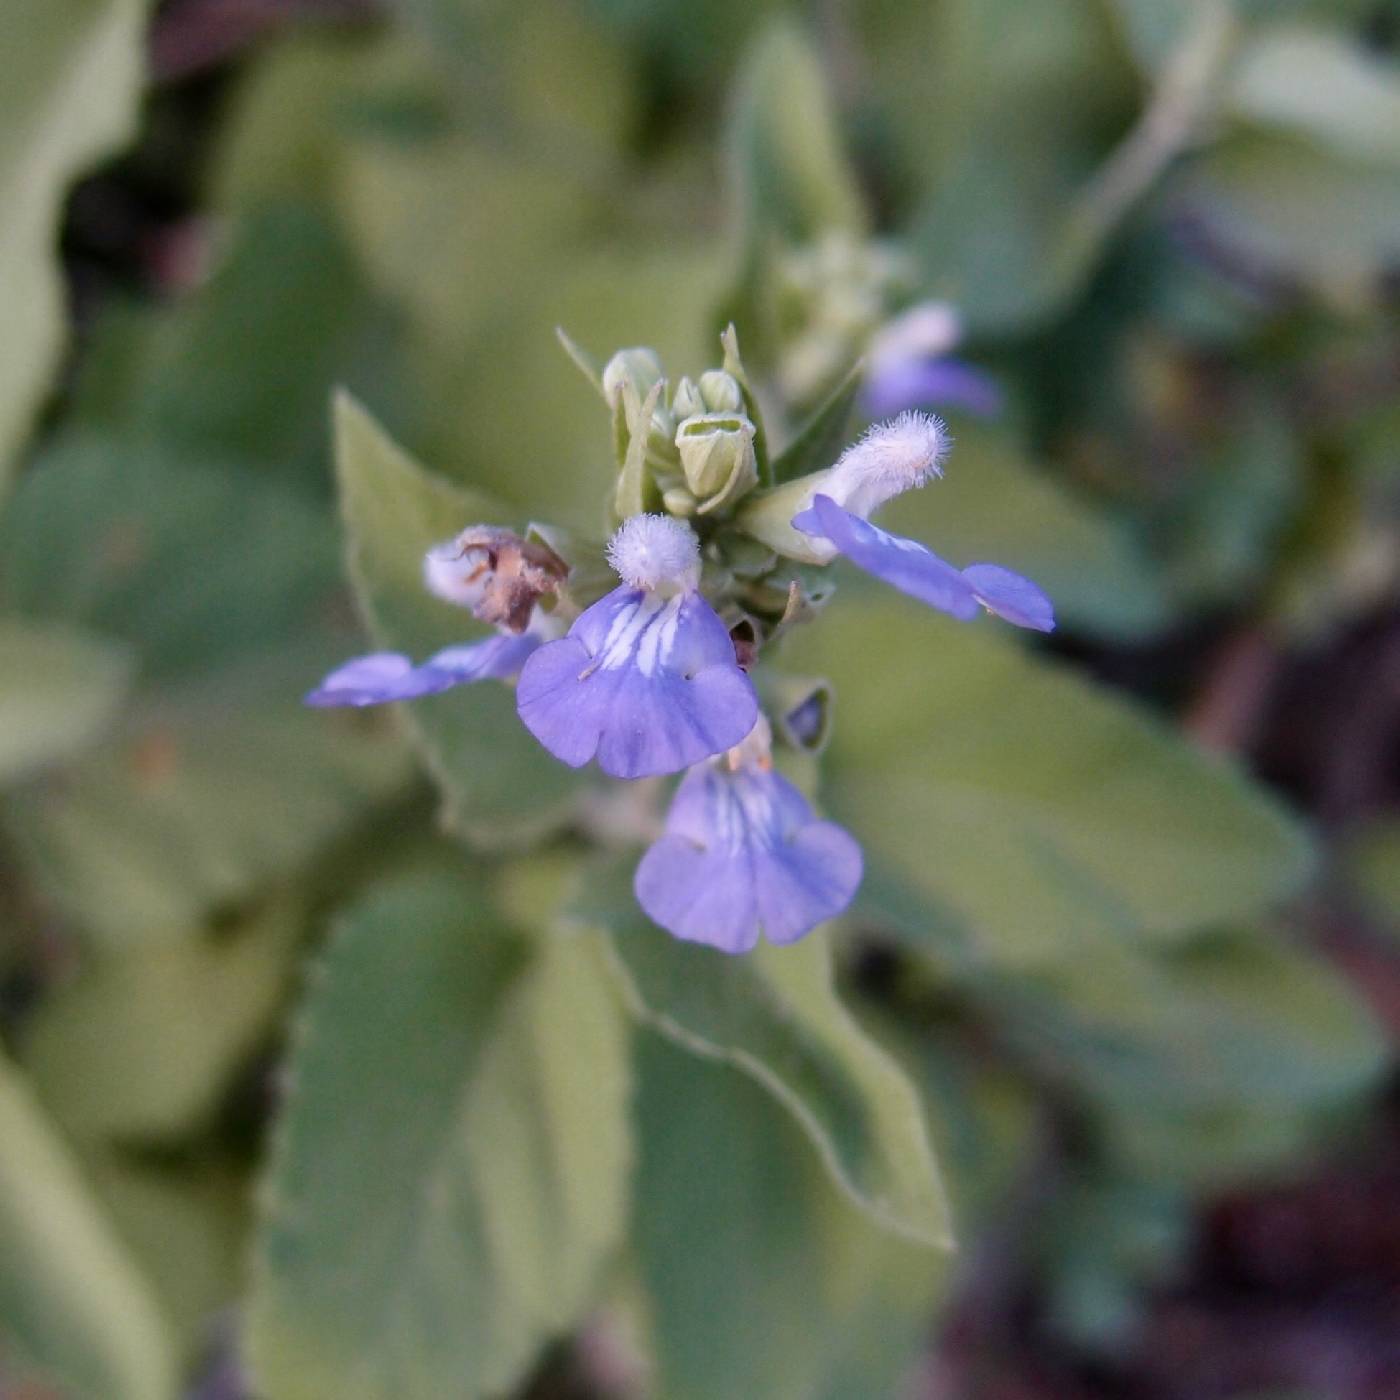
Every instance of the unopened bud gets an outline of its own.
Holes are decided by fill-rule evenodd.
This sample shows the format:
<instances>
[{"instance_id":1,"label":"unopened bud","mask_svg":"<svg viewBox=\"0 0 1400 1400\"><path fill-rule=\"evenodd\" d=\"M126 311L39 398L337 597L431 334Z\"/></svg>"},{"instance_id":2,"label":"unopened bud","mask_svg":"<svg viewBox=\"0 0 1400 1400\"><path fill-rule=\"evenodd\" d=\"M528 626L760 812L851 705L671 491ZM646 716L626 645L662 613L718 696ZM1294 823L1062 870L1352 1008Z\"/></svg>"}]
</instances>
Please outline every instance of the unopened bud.
<instances>
[{"instance_id":1,"label":"unopened bud","mask_svg":"<svg viewBox=\"0 0 1400 1400\"><path fill-rule=\"evenodd\" d=\"M676 432L675 443L689 490L702 502L700 511L708 512L732 503L758 483L758 473L754 447L755 427L746 417L733 414L707 414L692 417L682 422Z\"/></svg>"},{"instance_id":2,"label":"unopened bud","mask_svg":"<svg viewBox=\"0 0 1400 1400\"><path fill-rule=\"evenodd\" d=\"M663 369L658 356L649 347L633 347L615 352L604 368L602 376L603 391L609 402L615 404L626 382L632 385L639 399L644 399L653 385L663 377Z\"/></svg>"}]
</instances>

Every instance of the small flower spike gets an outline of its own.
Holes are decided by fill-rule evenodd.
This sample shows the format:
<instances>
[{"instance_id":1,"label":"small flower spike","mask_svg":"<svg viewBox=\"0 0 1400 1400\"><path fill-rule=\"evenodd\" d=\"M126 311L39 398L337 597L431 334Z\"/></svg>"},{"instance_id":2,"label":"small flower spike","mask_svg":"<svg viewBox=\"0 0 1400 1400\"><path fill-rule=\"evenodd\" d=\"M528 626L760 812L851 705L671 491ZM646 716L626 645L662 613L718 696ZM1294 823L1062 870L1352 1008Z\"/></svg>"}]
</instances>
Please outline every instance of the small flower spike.
<instances>
[{"instance_id":1,"label":"small flower spike","mask_svg":"<svg viewBox=\"0 0 1400 1400\"><path fill-rule=\"evenodd\" d=\"M544 646L524 665L517 690L517 708L523 723L557 759L579 768L595 757L608 775L628 779L676 772L739 743L757 719L757 702L751 683L737 663L733 643L722 621L698 591L700 560L697 538L684 522L659 515L636 515L622 525L609 545L608 558L625 583L580 614L565 637Z\"/></svg>"},{"instance_id":2,"label":"small flower spike","mask_svg":"<svg viewBox=\"0 0 1400 1400\"><path fill-rule=\"evenodd\" d=\"M648 849L636 872L633 891L648 917L682 940L707 944L734 955L752 950L762 933L773 944L789 944L847 908L862 878L862 856L857 842L837 824L817 819L802 794L771 767L766 740L748 742L722 759L712 759L692 768L681 782L670 809L663 836ZM756 734L768 726L760 719Z\"/></svg>"},{"instance_id":3,"label":"small flower spike","mask_svg":"<svg viewBox=\"0 0 1400 1400\"><path fill-rule=\"evenodd\" d=\"M913 408L961 409L978 417L992 417L1000 411L1002 400L1000 388L990 375L951 354L962 337L962 324L954 308L943 302L925 302L915 305L882 328L873 339L868 352L868 368L860 406L871 418L881 418Z\"/></svg>"}]
</instances>

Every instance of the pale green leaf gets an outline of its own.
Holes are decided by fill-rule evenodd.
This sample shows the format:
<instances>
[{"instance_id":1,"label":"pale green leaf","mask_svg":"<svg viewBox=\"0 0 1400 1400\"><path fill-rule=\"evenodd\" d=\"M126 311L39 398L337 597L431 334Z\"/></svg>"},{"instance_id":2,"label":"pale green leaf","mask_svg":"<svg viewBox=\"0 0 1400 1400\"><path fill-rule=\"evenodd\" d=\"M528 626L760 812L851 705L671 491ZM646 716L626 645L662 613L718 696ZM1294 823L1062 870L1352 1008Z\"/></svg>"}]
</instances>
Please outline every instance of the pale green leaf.
<instances>
[{"instance_id":1,"label":"pale green leaf","mask_svg":"<svg viewBox=\"0 0 1400 1400\"><path fill-rule=\"evenodd\" d=\"M27 471L0 521L0 605L35 621L74 623L129 644L137 654L139 681L150 683L185 677L330 630L322 622L339 586L334 527L321 510L269 478L254 479L226 461L192 460L187 446L132 441L100 432L76 431L62 435ZM340 640L323 635L314 655L308 655L307 686L318 678L314 668Z\"/></svg>"},{"instance_id":2,"label":"pale green leaf","mask_svg":"<svg viewBox=\"0 0 1400 1400\"><path fill-rule=\"evenodd\" d=\"M1257 124L1307 137L1332 149L1339 156L1400 165L1400 69L1348 40L1340 30L1299 25L1277 25L1254 37L1241 54L1226 98L1233 113Z\"/></svg>"},{"instance_id":3,"label":"pale green leaf","mask_svg":"<svg viewBox=\"0 0 1400 1400\"><path fill-rule=\"evenodd\" d=\"M424 551L474 523L516 524L489 500L426 472L386 437L365 411L347 396L338 400L336 410L336 452L351 571L361 609L378 644L422 660L444 646L460 642L483 630L467 613L432 596L423 585L421 571ZM540 833L566 818L581 778L551 757L518 722L511 688L489 681L427 698L404 708L405 721L445 793L454 825L471 838L496 846Z\"/></svg>"},{"instance_id":4,"label":"pale green leaf","mask_svg":"<svg viewBox=\"0 0 1400 1400\"><path fill-rule=\"evenodd\" d=\"M181 1354L187 1363L207 1365L210 1340L221 1320L216 1315L236 1305L243 1291L251 1205L249 1184L244 1177L227 1166L183 1158L167 1162L142 1160L110 1148L95 1147L82 1153L83 1171L119 1236L146 1277L175 1332Z\"/></svg>"},{"instance_id":5,"label":"pale green leaf","mask_svg":"<svg viewBox=\"0 0 1400 1400\"><path fill-rule=\"evenodd\" d=\"M6 331L0 358L0 485L29 428L33 415L55 369L64 344L65 312L57 246L58 224L67 188L76 175L127 139L133 127L142 77L146 0L46 0L42 4L8 3L0 11L0 209L0 320Z\"/></svg>"},{"instance_id":6,"label":"pale green leaf","mask_svg":"<svg viewBox=\"0 0 1400 1400\"><path fill-rule=\"evenodd\" d=\"M866 220L862 196L842 147L820 60L809 37L788 19L766 27L753 47L742 75L729 137L729 161L743 242L750 245L773 233L792 243L808 242L832 231L864 232Z\"/></svg>"},{"instance_id":7,"label":"pale green leaf","mask_svg":"<svg viewBox=\"0 0 1400 1400\"><path fill-rule=\"evenodd\" d=\"M386 725L303 709L299 696L309 680L299 660L270 669L265 665L199 688L184 688L133 712L114 741L52 777L15 791L5 805L5 826L39 886L56 905L101 941L117 944L188 935L215 908L245 899L266 880L295 871L362 819L372 807L401 791L408 776L404 750Z\"/></svg>"},{"instance_id":8,"label":"pale green leaf","mask_svg":"<svg viewBox=\"0 0 1400 1400\"><path fill-rule=\"evenodd\" d=\"M624 1225L629 1164L627 1022L590 935L529 944L499 926L479 884L466 877L422 875L380 889L350 915L325 956L298 1034L289 1072L292 1084L267 1176L249 1320L249 1353L257 1389L284 1400L420 1400L499 1393L514 1382L544 1342L576 1322Z\"/></svg>"},{"instance_id":9,"label":"pale green leaf","mask_svg":"<svg viewBox=\"0 0 1400 1400\"><path fill-rule=\"evenodd\" d=\"M761 1396L766 1400L832 1400L898 1395L916 1362L930 1317L949 1276L949 1260L879 1230L833 1191L791 1122L743 1075L702 1063L650 1034L639 1043L639 1161L634 1239L643 1291L644 1322L658 1374L658 1392L671 1400Z\"/></svg>"},{"instance_id":10,"label":"pale green leaf","mask_svg":"<svg viewBox=\"0 0 1400 1400\"><path fill-rule=\"evenodd\" d=\"M0 782L11 782L73 752L91 741L111 719L126 690L131 668L126 649L70 628L37 627L12 619L0 619Z\"/></svg>"},{"instance_id":11,"label":"pale green leaf","mask_svg":"<svg viewBox=\"0 0 1400 1400\"><path fill-rule=\"evenodd\" d=\"M145 1282L113 1234L70 1156L50 1127L17 1072L0 1059L0 1353L7 1371L51 1380L82 1400L168 1400L176 1395L178 1377L171 1334Z\"/></svg>"},{"instance_id":12,"label":"pale green leaf","mask_svg":"<svg viewBox=\"0 0 1400 1400\"><path fill-rule=\"evenodd\" d=\"M900 598L848 600L792 639L791 665L832 679L840 699L822 803L860 839L866 852L865 910L921 948L943 958L1025 965L1076 957L1088 937L1176 940L1203 926L1251 914L1294 893L1311 866L1309 842L1279 806L1225 763L1196 751L1149 716L1056 665L1028 654L991 619L960 625Z\"/></svg>"},{"instance_id":13,"label":"pale green leaf","mask_svg":"<svg viewBox=\"0 0 1400 1400\"><path fill-rule=\"evenodd\" d=\"M599 870L577 917L612 927L614 960L634 1012L694 1054L731 1062L762 1085L800 1124L841 1190L880 1227L923 1244L950 1247L951 1231L946 1202L917 1095L899 1066L867 1035L840 1002L833 988L830 947L820 931L784 949L764 944L741 959L671 939L637 913L616 872Z\"/></svg>"},{"instance_id":14,"label":"pale green leaf","mask_svg":"<svg viewBox=\"0 0 1400 1400\"><path fill-rule=\"evenodd\" d=\"M267 1033L290 981L303 922L298 907L277 902L238 928L90 957L74 981L43 1000L27 1027L23 1062L41 1097L71 1136L83 1139L107 1137L127 1144L141 1140L171 1140L204 1127L237 1070Z\"/></svg>"},{"instance_id":15,"label":"pale green leaf","mask_svg":"<svg viewBox=\"0 0 1400 1400\"><path fill-rule=\"evenodd\" d=\"M1208 227L1212 235L1238 248L1276 273L1298 275L1339 304L1350 307L1370 303L1376 277L1400 255L1400 164L1344 157L1311 139L1289 131L1245 129L1230 137L1187 167L1173 193Z\"/></svg>"}]
</instances>

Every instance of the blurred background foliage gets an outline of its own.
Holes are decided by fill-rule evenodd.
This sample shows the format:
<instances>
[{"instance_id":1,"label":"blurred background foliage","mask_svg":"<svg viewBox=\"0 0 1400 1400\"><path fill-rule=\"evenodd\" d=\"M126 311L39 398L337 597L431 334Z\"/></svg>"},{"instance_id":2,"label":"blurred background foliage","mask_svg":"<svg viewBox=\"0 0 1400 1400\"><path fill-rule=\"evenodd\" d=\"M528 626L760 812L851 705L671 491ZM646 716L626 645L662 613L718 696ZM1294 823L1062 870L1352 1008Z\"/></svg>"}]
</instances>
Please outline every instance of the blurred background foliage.
<instances>
[{"instance_id":1,"label":"blurred background foliage","mask_svg":"<svg viewBox=\"0 0 1400 1400\"><path fill-rule=\"evenodd\" d=\"M1390 0L851 0L803 5L733 0L20 0L0 13L0 1130L0 1394L126 1400L477 1395L727 1397L1376 1397L1400 1391L1394 1035L1400 1023L1400 325L1400 9ZM636 849L596 850L601 792L546 760L514 723L508 694L453 691L404 715L306 713L299 695L366 635L421 653L460 636L460 619L417 592L420 550L482 515L599 533L612 460L606 415L553 336L560 324L592 354L648 343L674 372L704 369L730 317L782 441L848 371L887 316L929 296L953 302L1006 401L994 421L958 418L947 480L891 509L892 522L958 558L994 557L1042 581L1063 619L1050 649L938 621L842 578L840 603L786 653L839 691L820 799L866 845L867 883L844 926L737 962L673 943L636 913L627 884Z\"/></svg>"}]
</instances>

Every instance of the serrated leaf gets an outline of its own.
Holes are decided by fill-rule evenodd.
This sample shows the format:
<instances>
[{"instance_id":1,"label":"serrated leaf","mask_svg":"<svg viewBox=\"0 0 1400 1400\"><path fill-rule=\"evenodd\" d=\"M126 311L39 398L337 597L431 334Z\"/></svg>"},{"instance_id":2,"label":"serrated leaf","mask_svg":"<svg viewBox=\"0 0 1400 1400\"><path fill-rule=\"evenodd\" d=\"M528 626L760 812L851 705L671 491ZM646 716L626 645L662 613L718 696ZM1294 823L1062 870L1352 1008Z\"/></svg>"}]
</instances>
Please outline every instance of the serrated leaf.
<instances>
[{"instance_id":1,"label":"serrated leaf","mask_svg":"<svg viewBox=\"0 0 1400 1400\"><path fill-rule=\"evenodd\" d=\"M792 637L790 665L831 677L840 705L827 761L823 805L862 842L868 863L860 900L867 913L938 959L1028 965L1076 957L1088 938L1176 941L1201 927L1252 914L1293 894L1311 867L1310 843L1282 808L1235 770L1195 749L1133 706L996 634L993 620L960 625L902 600L859 599L828 609L817 624Z\"/></svg>"},{"instance_id":2,"label":"serrated leaf","mask_svg":"<svg viewBox=\"0 0 1400 1400\"><path fill-rule=\"evenodd\" d=\"M28 1024L23 1062L41 1097L72 1137L87 1140L104 1137L127 1144L144 1140L171 1142L204 1126L237 1069L264 1036L289 985L303 922L300 909L287 902L270 906L237 929L174 940L151 947L101 953L89 959L75 980L44 999Z\"/></svg>"},{"instance_id":3,"label":"serrated leaf","mask_svg":"<svg viewBox=\"0 0 1400 1400\"><path fill-rule=\"evenodd\" d=\"M700 1062L652 1034L639 1042L639 1158L634 1238L659 1388L669 1400L710 1400L716 1396L762 1396L766 1400L835 1400L901 1394L937 1299L947 1284L949 1260L879 1230L832 1190L793 1123L744 1075Z\"/></svg>"},{"instance_id":4,"label":"serrated leaf","mask_svg":"<svg viewBox=\"0 0 1400 1400\"><path fill-rule=\"evenodd\" d=\"M15 781L79 749L98 734L119 706L131 675L130 656L123 647L72 629L36 628L13 619L0 618L0 784Z\"/></svg>"},{"instance_id":5,"label":"serrated leaf","mask_svg":"<svg viewBox=\"0 0 1400 1400\"><path fill-rule=\"evenodd\" d=\"M763 1086L801 1125L840 1189L880 1227L925 1245L952 1246L947 1206L916 1092L899 1067L869 1038L840 1002L833 987L830 947L820 931L785 949L764 944L745 957L730 957L670 938L635 911L626 871L595 869L575 917L611 929L614 962L634 1013L690 1052L732 1063Z\"/></svg>"},{"instance_id":6,"label":"serrated leaf","mask_svg":"<svg viewBox=\"0 0 1400 1400\"><path fill-rule=\"evenodd\" d=\"M585 936L528 944L500 926L479 884L466 876L419 875L385 886L355 909L326 953L291 1057L292 1084L266 1181L249 1320L249 1352L257 1388L285 1400L360 1400L496 1394L514 1383L542 1343L576 1321L623 1226L629 1157L627 1027L594 941Z\"/></svg>"},{"instance_id":7,"label":"serrated leaf","mask_svg":"<svg viewBox=\"0 0 1400 1400\"><path fill-rule=\"evenodd\" d=\"M5 327L6 349L0 356L0 487L61 355L65 331L65 311L57 248L58 223L67 187L78 173L126 139L134 126L142 76L146 0L52 0L42 5L7 4L0 16L0 205L6 212L0 231L0 316Z\"/></svg>"},{"instance_id":8,"label":"serrated leaf","mask_svg":"<svg viewBox=\"0 0 1400 1400\"><path fill-rule=\"evenodd\" d=\"M1069 629L1112 638L1137 638L1160 629L1170 616L1158 570L1120 523L1034 466L1007 432L970 425L960 429L943 478L922 491L910 492L889 505L885 527L926 543L943 557L961 566L980 561L994 562L1031 576L1054 600L1058 624Z\"/></svg>"},{"instance_id":9,"label":"serrated leaf","mask_svg":"<svg viewBox=\"0 0 1400 1400\"><path fill-rule=\"evenodd\" d=\"M425 471L387 438L362 407L345 395L335 405L336 455L352 577L360 607L378 645L422 659L483 630L468 614L431 596L422 583L421 563L425 550L477 522L511 524L496 504ZM447 797L451 820L468 837L498 845L536 835L565 820L583 778L547 754L521 725L515 713L513 690L489 681L416 701L404 719Z\"/></svg>"},{"instance_id":10,"label":"serrated leaf","mask_svg":"<svg viewBox=\"0 0 1400 1400\"><path fill-rule=\"evenodd\" d=\"M0 1352L8 1373L56 1383L67 1393L93 1400L174 1400L178 1377L172 1337L146 1283L112 1233L68 1153L49 1126L16 1070L0 1059Z\"/></svg>"},{"instance_id":11,"label":"serrated leaf","mask_svg":"<svg viewBox=\"0 0 1400 1400\"><path fill-rule=\"evenodd\" d=\"M857 362L847 373L797 433L792 442L773 458L771 476L774 484L779 484L833 465L848 440L848 431L855 401L863 382L865 367L864 362Z\"/></svg>"}]
</instances>

